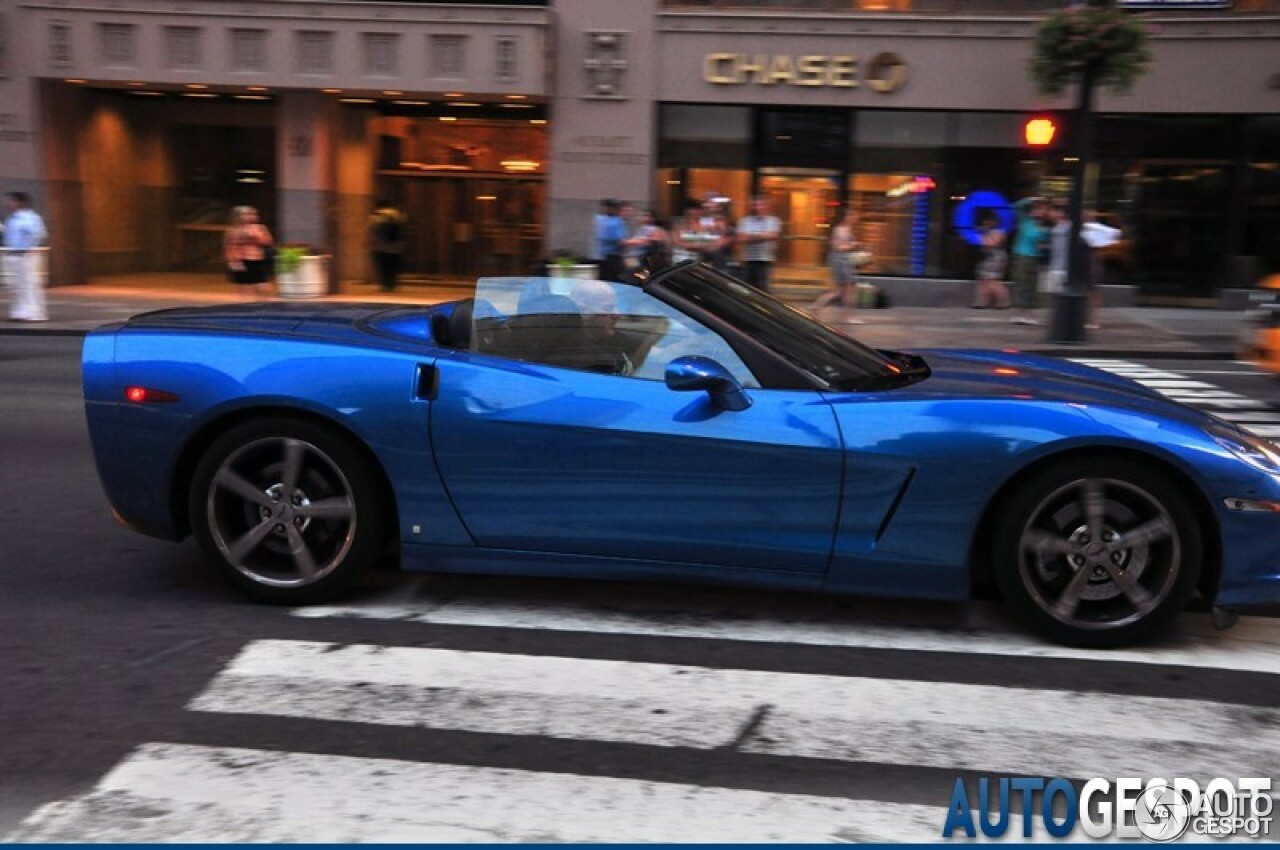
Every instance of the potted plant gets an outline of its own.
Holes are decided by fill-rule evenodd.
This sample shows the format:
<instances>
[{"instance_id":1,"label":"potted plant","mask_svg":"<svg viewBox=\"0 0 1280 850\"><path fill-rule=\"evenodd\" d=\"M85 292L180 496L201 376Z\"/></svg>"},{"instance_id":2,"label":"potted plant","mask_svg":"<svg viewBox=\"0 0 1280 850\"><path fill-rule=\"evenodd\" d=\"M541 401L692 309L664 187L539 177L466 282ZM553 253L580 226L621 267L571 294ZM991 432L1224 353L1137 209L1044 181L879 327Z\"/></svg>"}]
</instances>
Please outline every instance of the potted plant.
<instances>
[{"instance_id":1,"label":"potted plant","mask_svg":"<svg viewBox=\"0 0 1280 850\"><path fill-rule=\"evenodd\" d=\"M276 253L275 268L279 295L284 298L302 298L319 297L325 295L328 289L327 266L327 258L307 245L287 244L280 247Z\"/></svg>"},{"instance_id":2,"label":"potted plant","mask_svg":"<svg viewBox=\"0 0 1280 850\"><path fill-rule=\"evenodd\" d=\"M296 273L300 266L303 258L308 255L308 248L301 246L285 246L280 248L276 254L275 263L275 270L277 275L290 275Z\"/></svg>"}]
</instances>

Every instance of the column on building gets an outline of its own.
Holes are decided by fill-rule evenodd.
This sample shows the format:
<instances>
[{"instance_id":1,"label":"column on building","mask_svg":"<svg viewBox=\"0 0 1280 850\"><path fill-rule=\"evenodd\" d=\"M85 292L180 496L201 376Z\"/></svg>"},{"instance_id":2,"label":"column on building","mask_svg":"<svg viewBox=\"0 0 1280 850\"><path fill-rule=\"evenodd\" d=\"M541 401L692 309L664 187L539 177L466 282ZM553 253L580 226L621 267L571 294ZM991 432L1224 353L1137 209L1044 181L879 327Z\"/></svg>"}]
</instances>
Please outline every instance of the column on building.
<instances>
[{"instance_id":1,"label":"column on building","mask_svg":"<svg viewBox=\"0 0 1280 850\"><path fill-rule=\"evenodd\" d=\"M49 257L49 284L84 283L87 279L83 186L80 167L80 132L57 132L44 134L41 151L46 177L39 191L35 191L36 180L28 180L35 205L45 218L51 249ZM31 86L41 85L41 117L45 127L78 128L85 93L73 86L49 82L28 81ZM23 159L9 160L6 155L5 162L11 167Z\"/></svg>"},{"instance_id":2,"label":"column on building","mask_svg":"<svg viewBox=\"0 0 1280 850\"><path fill-rule=\"evenodd\" d=\"M334 182L343 169L335 162L338 147L334 138L339 116L337 105L326 95L316 92L288 92L280 95L276 140L278 177L277 196L279 223L276 238L279 244L305 245L320 253L335 255L333 270L342 252L336 200L340 191Z\"/></svg>"},{"instance_id":3,"label":"column on building","mask_svg":"<svg viewBox=\"0 0 1280 850\"><path fill-rule=\"evenodd\" d=\"M626 3L601 3L596 0L556 0L556 81L551 124L552 165L549 184L547 249L585 256L590 252L593 217L600 199L610 197L647 206L652 203L655 160L655 113L652 97L654 24L658 0L632 0Z\"/></svg>"},{"instance_id":4,"label":"column on building","mask_svg":"<svg viewBox=\"0 0 1280 850\"><path fill-rule=\"evenodd\" d=\"M374 144L370 136L368 111L354 109L339 109L334 120L334 179L335 235L333 269L338 281L366 281L372 280L367 240L367 229L369 216L374 206Z\"/></svg>"}]
</instances>

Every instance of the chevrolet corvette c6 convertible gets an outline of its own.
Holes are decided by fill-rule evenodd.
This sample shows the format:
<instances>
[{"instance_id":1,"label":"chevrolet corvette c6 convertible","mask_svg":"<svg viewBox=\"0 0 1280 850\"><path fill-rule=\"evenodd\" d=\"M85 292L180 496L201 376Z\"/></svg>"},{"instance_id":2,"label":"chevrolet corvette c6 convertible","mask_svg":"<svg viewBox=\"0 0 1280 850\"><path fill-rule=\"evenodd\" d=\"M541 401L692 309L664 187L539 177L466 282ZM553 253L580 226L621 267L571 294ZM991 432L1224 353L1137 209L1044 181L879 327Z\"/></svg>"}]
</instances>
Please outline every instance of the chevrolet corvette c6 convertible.
<instances>
[{"instance_id":1,"label":"chevrolet corvette c6 convertible","mask_svg":"<svg viewBox=\"0 0 1280 850\"><path fill-rule=\"evenodd\" d=\"M1197 594L1224 611L1280 600L1280 453L1270 442L1121 378L1065 361L1012 352L873 350L766 295L704 266L687 263L629 284L538 278L481 278L473 298L432 306L301 303L178 309L146 314L91 332L83 351L84 395L99 474L118 520L137 531L177 541L192 533L225 575L256 599L296 605L333 598L390 552L411 570L726 583L873 595L957 599L995 588L1025 622L1052 640L1101 648L1149 639Z\"/></svg>"}]
</instances>

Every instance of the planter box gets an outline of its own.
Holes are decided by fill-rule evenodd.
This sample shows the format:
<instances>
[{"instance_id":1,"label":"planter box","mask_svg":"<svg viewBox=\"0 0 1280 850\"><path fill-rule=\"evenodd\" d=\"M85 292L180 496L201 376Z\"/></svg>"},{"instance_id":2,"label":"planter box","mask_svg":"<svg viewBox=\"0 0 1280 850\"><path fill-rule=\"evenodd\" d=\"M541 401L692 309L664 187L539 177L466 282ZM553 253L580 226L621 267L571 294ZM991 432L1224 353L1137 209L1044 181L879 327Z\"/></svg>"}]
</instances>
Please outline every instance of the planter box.
<instances>
[{"instance_id":1,"label":"planter box","mask_svg":"<svg viewBox=\"0 0 1280 850\"><path fill-rule=\"evenodd\" d=\"M328 294L328 272L330 257L326 255L311 255L302 257L297 268L293 271L277 274L277 290L280 298L310 298L321 297Z\"/></svg>"}]
</instances>

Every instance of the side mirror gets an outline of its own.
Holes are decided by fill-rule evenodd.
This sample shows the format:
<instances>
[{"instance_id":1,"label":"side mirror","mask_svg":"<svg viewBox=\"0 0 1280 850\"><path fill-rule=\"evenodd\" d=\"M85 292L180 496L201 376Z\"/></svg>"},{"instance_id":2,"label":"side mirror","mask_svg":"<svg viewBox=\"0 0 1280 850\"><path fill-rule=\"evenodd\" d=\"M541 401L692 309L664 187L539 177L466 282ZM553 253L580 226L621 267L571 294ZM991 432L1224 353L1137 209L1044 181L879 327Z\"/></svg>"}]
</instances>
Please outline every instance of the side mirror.
<instances>
[{"instance_id":1,"label":"side mirror","mask_svg":"<svg viewBox=\"0 0 1280 850\"><path fill-rule=\"evenodd\" d=\"M715 360L699 356L684 356L672 360L666 368L664 377L666 386L673 391L707 391L714 407L728 411L742 411L750 407L752 402L740 385L727 369Z\"/></svg>"}]
</instances>

